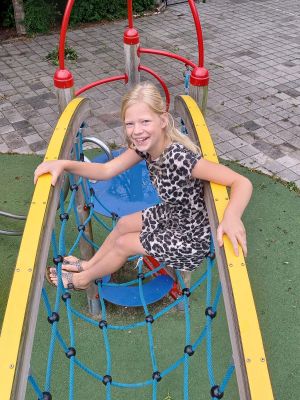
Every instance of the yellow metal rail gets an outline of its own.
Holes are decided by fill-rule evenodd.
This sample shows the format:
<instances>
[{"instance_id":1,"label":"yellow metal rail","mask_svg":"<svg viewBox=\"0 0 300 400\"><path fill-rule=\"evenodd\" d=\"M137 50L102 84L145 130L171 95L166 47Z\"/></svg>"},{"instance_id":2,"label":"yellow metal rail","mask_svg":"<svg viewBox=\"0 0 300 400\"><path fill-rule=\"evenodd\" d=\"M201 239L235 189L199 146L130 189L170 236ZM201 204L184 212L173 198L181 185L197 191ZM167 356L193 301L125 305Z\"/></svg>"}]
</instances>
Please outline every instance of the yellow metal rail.
<instances>
[{"instance_id":1,"label":"yellow metal rail","mask_svg":"<svg viewBox=\"0 0 300 400\"><path fill-rule=\"evenodd\" d=\"M16 265L0 337L0 400L19 400L25 397L32 345L41 291L44 279L44 270L48 252L61 183L61 179L54 189L51 185L51 176L47 174L39 178L35 188L22 239ZM87 99L77 98L69 103L59 120L53 134L44 160L54 160L60 158L68 158L74 142L74 138L81 124L89 114Z\"/></svg>"},{"instance_id":2,"label":"yellow metal rail","mask_svg":"<svg viewBox=\"0 0 300 400\"><path fill-rule=\"evenodd\" d=\"M239 248L239 257L235 256L232 246L227 237L224 237L224 249L216 248L218 262L223 270L220 274L224 278L222 282L223 295L231 297L231 304L228 299L228 306L226 310L228 320L232 320L233 326L229 327L231 342L235 340L241 343L232 343L233 347L238 350L241 345L239 358L234 356L235 364L240 363L240 369L246 371L246 376L240 376L245 388L240 391L240 398L250 400L274 400L259 324L244 257L241 248ZM199 144L204 158L210 161L219 163L214 146L203 116L196 102L189 96L178 96L175 101L175 108L182 117L187 125L190 136L195 143ZM228 195L226 187L213 183L208 186L211 195L207 209L213 207L210 217L218 220L212 221L214 226L221 221L228 202ZM234 316L227 314L234 312Z\"/></svg>"}]
</instances>

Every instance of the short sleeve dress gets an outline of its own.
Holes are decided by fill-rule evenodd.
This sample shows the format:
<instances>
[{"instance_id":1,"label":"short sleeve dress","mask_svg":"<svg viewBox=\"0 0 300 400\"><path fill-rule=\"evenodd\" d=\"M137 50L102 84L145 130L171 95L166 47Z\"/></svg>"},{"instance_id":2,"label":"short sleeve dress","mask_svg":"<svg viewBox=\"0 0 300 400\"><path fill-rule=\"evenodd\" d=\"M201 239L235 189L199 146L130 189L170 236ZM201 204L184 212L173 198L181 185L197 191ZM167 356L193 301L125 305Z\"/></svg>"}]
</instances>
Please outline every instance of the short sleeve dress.
<instances>
[{"instance_id":1,"label":"short sleeve dress","mask_svg":"<svg viewBox=\"0 0 300 400\"><path fill-rule=\"evenodd\" d=\"M204 202L203 181L191 177L192 170L201 156L192 152L180 143L174 142L169 145L158 159L152 160L148 153L136 151L146 162L151 181L158 193L161 203L143 210L142 217L143 224L140 236L141 243L148 255L152 256L160 262L165 262L167 266L182 270L191 271L198 267L210 250L210 228L207 213Z\"/></svg>"}]
</instances>

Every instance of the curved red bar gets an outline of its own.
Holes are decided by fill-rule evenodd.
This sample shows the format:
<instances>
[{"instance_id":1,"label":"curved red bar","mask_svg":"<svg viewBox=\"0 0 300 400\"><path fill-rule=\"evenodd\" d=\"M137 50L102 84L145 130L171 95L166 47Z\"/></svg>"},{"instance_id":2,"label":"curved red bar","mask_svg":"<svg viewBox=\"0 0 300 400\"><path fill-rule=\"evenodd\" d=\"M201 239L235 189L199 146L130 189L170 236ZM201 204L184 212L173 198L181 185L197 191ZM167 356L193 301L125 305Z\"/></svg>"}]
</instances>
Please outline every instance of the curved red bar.
<instances>
[{"instance_id":1,"label":"curved red bar","mask_svg":"<svg viewBox=\"0 0 300 400\"><path fill-rule=\"evenodd\" d=\"M176 59L194 68L198 66L197 65L191 61L186 58L173 53L168 52L159 50L143 48L141 46L138 50L138 53L152 54L165 56L167 57Z\"/></svg>"},{"instance_id":2,"label":"curved red bar","mask_svg":"<svg viewBox=\"0 0 300 400\"><path fill-rule=\"evenodd\" d=\"M81 88L77 91L75 92L75 96L78 96L84 92L94 87L110 82L121 80L125 80L125 84L126 82L127 84L128 78L126 74L122 75L112 77L108 78L101 79L103 80L96 81Z\"/></svg>"},{"instance_id":3,"label":"curved red bar","mask_svg":"<svg viewBox=\"0 0 300 400\"><path fill-rule=\"evenodd\" d=\"M193 16L196 30L198 45L198 50L199 62L198 66L200 67L204 67L204 48L202 30L199 16L194 0L188 0L189 5Z\"/></svg>"},{"instance_id":4,"label":"curved red bar","mask_svg":"<svg viewBox=\"0 0 300 400\"><path fill-rule=\"evenodd\" d=\"M64 59L66 35L68 27L70 16L74 3L75 0L69 0L66 6L65 12L63 17L61 30L60 34L59 49L59 69L63 70L64 69L65 69Z\"/></svg>"},{"instance_id":5,"label":"curved red bar","mask_svg":"<svg viewBox=\"0 0 300 400\"><path fill-rule=\"evenodd\" d=\"M149 68L141 65L139 65L139 71L142 71L140 70L147 72L156 78L160 83L164 90L166 98L166 111L170 110L169 109L170 101L170 94L167 87L165 83L159 76L159 75Z\"/></svg>"}]
</instances>

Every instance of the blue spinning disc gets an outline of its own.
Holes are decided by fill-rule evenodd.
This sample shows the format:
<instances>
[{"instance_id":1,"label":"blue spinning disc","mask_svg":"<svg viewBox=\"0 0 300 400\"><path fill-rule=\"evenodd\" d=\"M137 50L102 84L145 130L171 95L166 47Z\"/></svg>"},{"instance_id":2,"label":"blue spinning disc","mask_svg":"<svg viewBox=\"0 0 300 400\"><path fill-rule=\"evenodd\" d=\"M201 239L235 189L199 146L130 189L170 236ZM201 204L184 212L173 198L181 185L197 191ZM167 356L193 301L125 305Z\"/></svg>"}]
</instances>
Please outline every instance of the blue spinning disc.
<instances>
[{"instance_id":1,"label":"blue spinning disc","mask_svg":"<svg viewBox=\"0 0 300 400\"><path fill-rule=\"evenodd\" d=\"M103 286L101 290L103 298L111 303L123 306L133 307L142 306L142 303L139 292L139 286ZM143 284L143 290L145 302L146 304L150 304L155 302L163 298L171 289L173 285L174 281L170 276L166 275L161 275L156 277L155 277L150 281Z\"/></svg>"},{"instance_id":2,"label":"blue spinning disc","mask_svg":"<svg viewBox=\"0 0 300 400\"><path fill-rule=\"evenodd\" d=\"M112 212L116 213L119 216L127 215L144 209L161 202L150 180L148 170L146 166L146 162L143 160L128 170L110 180L104 181L99 181L95 183L91 183L91 186L94 190L97 197L102 204L102 205L95 201L95 211L103 215L110 217ZM93 159L93 162L99 163L103 163L107 161L107 155L103 154ZM117 150L112 152L115 158L125 150Z\"/></svg>"}]
</instances>

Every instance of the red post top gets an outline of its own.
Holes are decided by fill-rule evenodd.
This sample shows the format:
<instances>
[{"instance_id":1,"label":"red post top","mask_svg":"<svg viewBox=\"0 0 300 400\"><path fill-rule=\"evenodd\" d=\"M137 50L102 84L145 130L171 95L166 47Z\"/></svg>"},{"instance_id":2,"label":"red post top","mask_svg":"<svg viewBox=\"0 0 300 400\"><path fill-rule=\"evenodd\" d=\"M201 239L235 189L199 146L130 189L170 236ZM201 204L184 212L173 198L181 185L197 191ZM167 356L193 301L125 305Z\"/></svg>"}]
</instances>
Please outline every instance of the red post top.
<instances>
[{"instance_id":1,"label":"red post top","mask_svg":"<svg viewBox=\"0 0 300 400\"><path fill-rule=\"evenodd\" d=\"M124 44L133 45L139 44L139 34L137 30L133 27L129 27L125 29L123 39L124 40Z\"/></svg>"},{"instance_id":2,"label":"red post top","mask_svg":"<svg viewBox=\"0 0 300 400\"><path fill-rule=\"evenodd\" d=\"M203 67L195 67L192 71L191 73L190 80L191 85L198 86L207 86L209 82L209 73L207 69Z\"/></svg>"},{"instance_id":3,"label":"red post top","mask_svg":"<svg viewBox=\"0 0 300 400\"><path fill-rule=\"evenodd\" d=\"M72 73L68 70L66 69L57 69L55 72L53 80L54 80L54 85L56 88L65 89L70 88L74 86L74 81Z\"/></svg>"}]
</instances>

